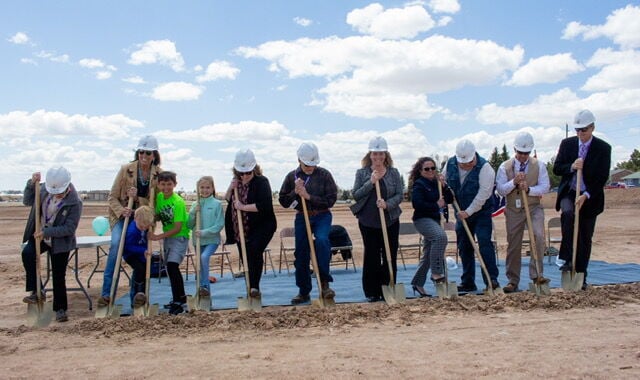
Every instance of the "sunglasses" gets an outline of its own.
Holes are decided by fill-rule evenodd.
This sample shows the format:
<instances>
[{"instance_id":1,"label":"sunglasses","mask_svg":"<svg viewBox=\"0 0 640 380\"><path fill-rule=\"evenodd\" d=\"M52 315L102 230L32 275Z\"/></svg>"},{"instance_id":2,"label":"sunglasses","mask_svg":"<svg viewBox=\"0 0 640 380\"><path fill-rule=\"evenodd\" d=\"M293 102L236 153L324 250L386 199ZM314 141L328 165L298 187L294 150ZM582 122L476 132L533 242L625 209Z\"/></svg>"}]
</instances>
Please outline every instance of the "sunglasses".
<instances>
[{"instance_id":1,"label":"sunglasses","mask_svg":"<svg viewBox=\"0 0 640 380\"><path fill-rule=\"evenodd\" d=\"M240 177L253 174L253 171L248 171L250 172L239 172L238 174Z\"/></svg>"},{"instance_id":2,"label":"sunglasses","mask_svg":"<svg viewBox=\"0 0 640 380\"><path fill-rule=\"evenodd\" d=\"M578 128L574 128L576 132L586 132L588 131L590 127L588 126L586 127Z\"/></svg>"},{"instance_id":3,"label":"sunglasses","mask_svg":"<svg viewBox=\"0 0 640 380\"><path fill-rule=\"evenodd\" d=\"M149 156L153 155L153 151L145 151L141 150L137 152L139 153L137 154L144 154L148 156Z\"/></svg>"},{"instance_id":4,"label":"sunglasses","mask_svg":"<svg viewBox=\"0 0 640 380\"><path fill-rule=\"evenodd\" d=\"M426 172L431 171L435 171L437 170L436 167L424 167L423 166L422 171Z\"/></svg>"},{"instance_id":5,"label":"sunglasses","mask_svg":"<svg viewBox=\"0 0 640 380\"><path fill-rule=\"evenodd\" d=\"M520 155L524 155L526 156L530 155L530 152L526 152L518 151L516 149L516 153Z\"/></svg>"}]
</instances>

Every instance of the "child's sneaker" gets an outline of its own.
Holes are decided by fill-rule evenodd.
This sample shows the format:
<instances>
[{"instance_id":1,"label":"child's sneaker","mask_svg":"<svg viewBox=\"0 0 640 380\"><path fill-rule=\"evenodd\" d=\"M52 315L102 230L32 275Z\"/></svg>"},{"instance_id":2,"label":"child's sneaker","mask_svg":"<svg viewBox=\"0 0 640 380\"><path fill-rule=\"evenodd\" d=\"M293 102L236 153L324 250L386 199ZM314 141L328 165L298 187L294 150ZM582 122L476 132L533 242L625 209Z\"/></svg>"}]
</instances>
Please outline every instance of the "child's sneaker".
<instances>
[{"instance_id":1,"label":"child's sneaker","mask_svg":"<svg viewBox=\"0 0 640 380\"><path fill-rule=\"evenodd\" d=\"M146 296L144 293L140 292L139 292L135 294L134 299L134 303L133 301L134 306L143 306L146 302Z\"/></svg>"},{"instance_id":2,"label":"child's sneaker","mask_svg":"<svg viewBox=\"0 0 640 380\"><path fill-rule=\"evenodd\" d=\"M199 290L199 296L203 297L207 297L210 296L210 290L205 287L200 287Z\"/></svg>"},{"instance_id":3,"label":"child's sneaker","mask_svg":"<svg viewBox=\"0 0 640 380\"><path fill-rule=\"evenodd\" d=\"M103 306L101 307L108 306L110 302L110 297L108 296L102 296L98 298L97 302L98 306Z\"/></svg>"},{"instance_id":4,"label":"child's sneaker","mask_svg":"<svg viewBox=\"0 0 640 380\"><path fill-rule=\"evenodd\" d=\"M29 304L37 304L38 302L37 292L32 292L30 295L23 298L23 302ZM44 292L41 292L41 296L42 302L46 301L46 296Z\"/></svg>"}]
</instances>

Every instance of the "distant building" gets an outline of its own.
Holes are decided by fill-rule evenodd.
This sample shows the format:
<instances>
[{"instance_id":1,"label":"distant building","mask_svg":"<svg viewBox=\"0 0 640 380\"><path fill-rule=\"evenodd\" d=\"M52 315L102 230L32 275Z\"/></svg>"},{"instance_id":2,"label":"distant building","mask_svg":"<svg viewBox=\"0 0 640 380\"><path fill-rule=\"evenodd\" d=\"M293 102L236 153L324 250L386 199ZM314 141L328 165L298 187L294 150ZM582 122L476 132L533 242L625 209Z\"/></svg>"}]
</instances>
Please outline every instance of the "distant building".
<instances>
[{"instance_id":1,"label":"distant building","mask_svg":"<svg viewBox=\"0 0 640 380\"><path fill-rule=\"evenodd\" d=\"M640 186L640 171L627 175L620 179L625 183L626 187L635 186L637 187Z\"/></svg>"},{"instance_id":2,"label":"distant building","mask_svg":"<svg viewBox=\"0 0 640 380\"><path fill-rule=\"evenodd\" d=\"M627 176L633 173L631 170L625 169L615 169L610 171L610 183L614 183L623 182L623 177Z\"/></svg>"}]
</instances>

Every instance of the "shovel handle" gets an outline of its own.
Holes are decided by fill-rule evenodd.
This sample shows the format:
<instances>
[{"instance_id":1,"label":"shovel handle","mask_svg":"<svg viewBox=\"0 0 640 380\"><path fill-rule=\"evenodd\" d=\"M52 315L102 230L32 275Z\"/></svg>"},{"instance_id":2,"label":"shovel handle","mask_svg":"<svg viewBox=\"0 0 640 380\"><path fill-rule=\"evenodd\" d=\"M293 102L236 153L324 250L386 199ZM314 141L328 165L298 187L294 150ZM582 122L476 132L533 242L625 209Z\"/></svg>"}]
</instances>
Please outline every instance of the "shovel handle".
<instances>
[{"instance_id":1,"label":"shovel handle","mask_svg":"<svg viewBox=\"0 0 640 380\"><path fill-rule=\"evenodd\" d=\"M388 234L384 213L383 209L378 207L384 243L385 251L388 267L390 279L389 285L392 286L395 284L392 262L391 261L391 253ZM375 182L376 197L378 201L382 199L380 189L379 180Z\"/></svg>"},{"instance_id":2,"label":"shovel handle","mask_svg":"<svg viewBox=\"0 0 640 380\"><path fill-rule=\"evenodd\" d=\"M35 239L36 263L36 291L38 302L39 304L41 301L41 256L41 241L40 237ZM41 210L40 179L34 182L35 192L35 233L39 232L41 229Z\"/></svg>"},{"instance_id":3,"label":"shovel handle","mask_svg":"<svg viewBox=\"0 0 640 380\"><path fill-rule=\"evenodd\" d=\"M195 260L194 264L196 281L196 292L198 299L199 297L200 275L201 253L201 239L198 234L195 238ZM198 189L197 194L197 204L196 215L195 230L198 231L202 229L201 222L201 198ZM197 183L196 186L197 189Z\"/></svg>"},{"instance_id":4,"label":"shovel handle","mask_svg":"<svg viewBox=\"0 0 640 380\"><path fill-rule=\"evenodd\" d=\"M149 235L154 233L155 225L155 219L147 232L147 251L149 255L146 259L145 278L145 292L146 298L145 311L145 315L149 316L150 298L150 280L151 262L153 254L152 245L152 241L149 237ZM149 205L153 211L154 210L155 190L152 186L149 191Z\"/></svg>"},{"instance_id":5,"label":"shovel handle","mask_svg":"<svg viewBox=\"0 0 640 380\"><path fill-rule=\"evenodd\" d=\"M571 278L574 279L576 271L577 251L578 238L579 228L579 220L580 208L578 205L578 203L581 191L582 175L582 169L577 169L576 178L576 192L574 208L574 220L572 246L572 263Z\"/></svg>"},{"instance_id":6,"label":"shovel handle","mask_svg":"<svg viewBox=\"0 0 640 380\"><path fill-rule=\"evenodd\" d=\"M118 283L123 252L130 216L125 216L124 222L120 240L117 254L114 272L114 279L113 279L110 291L110 297L108 309L110 312L112 309L114 304L117 284ZM129 198L127 207L130 209L133 207L134 200L131 196Z\"/></svg>"},{"instance_id":7,"label":"shovel handle","mask_svg":"<svg viewBox=\"0 0 640 380\"><path fill-rule=\"evenodd\" d=\"M526 193L522 193L523 195L523 203L525 211L526 220L528 228L528 232L530 241L530 245L532 252L532 256L535 263L536 271L539 278L541 275L537 248L537 244L535 238L535 234L533 229L533 225L528 200L528 196Z\"/></svg>"},{"instance_id":8,"label":"shovel handle","mask_svg":"<svg viewBox=\"0 0 640 380\"><path fill-rule=\"evenodd\" d=\"M493 288L491 280L489 273L478 247L476 243L465 219L459 218L466 232L468 238L472 246L480 264L483 272L487 280L489 292L493 295L495 294ZM453 197L453 204L458 213L462 211L457 201L454 193L452 189L450 189Z\"/></svg>"},{"instance_id":9,"label":"shovel handle","mask_svg":"<svg viewBox=\"0 0 640 380\"><path fill-rule=\"evenodd\" d=\"M316 277L319 295L319 302L321 307L325 306L324 300L322 292L322 284L320 276L319 266L317 260L312 232L309 219L308 211L305 198L301 196L300 197L303 210L303 215L309 244L311 260L313 268L316 274Z\"/></svg>"},{"instance_id":10,"label":"shovel handle","mask_svg":"<svg viewBox=\"0 0 640 380\"><path fill-rule=\"evenodd\" d=\"M244 233L244 229L242 217L242 211L236 208L237 215L238 229L240 241L241 249L241 256L243 260L244 266L244 271L246 287L247 299L250 299L249 269L249 266L247 261L246 244ZM237 187L234 187L234 196L235 200L239 200Z\"/></svg>"}]
</instances>

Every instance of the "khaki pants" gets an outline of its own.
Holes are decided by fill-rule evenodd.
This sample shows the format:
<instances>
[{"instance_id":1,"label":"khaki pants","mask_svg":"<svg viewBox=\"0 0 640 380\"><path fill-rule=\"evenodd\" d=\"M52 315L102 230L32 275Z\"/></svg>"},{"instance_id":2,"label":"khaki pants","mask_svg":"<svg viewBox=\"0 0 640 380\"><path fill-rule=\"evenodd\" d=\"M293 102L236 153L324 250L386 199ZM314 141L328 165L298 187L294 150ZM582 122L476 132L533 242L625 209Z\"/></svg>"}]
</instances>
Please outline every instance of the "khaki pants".
<instances>
[{"instance_id":1,"label":"khaki pants","mask_svg":"<svg viewBox=\"0 0 640 380\"><path fill-rule=\"evenodd\" d=\"M527 227L526 217L524 208L513 210L506 207L505 212L507 239L508 244L506 260L506 276L511 284L518 286L520 281L522 250L522 243L525 227ZM545 249L544 218L544 210L540 204L535 206L530 206L531 216L540 272L539 276L543 276L543 261ZM529 277L533 279L538 277L532 253L529 265ZM529 240L529 235L525 237Z\"/></svg>"}]
</instances>

